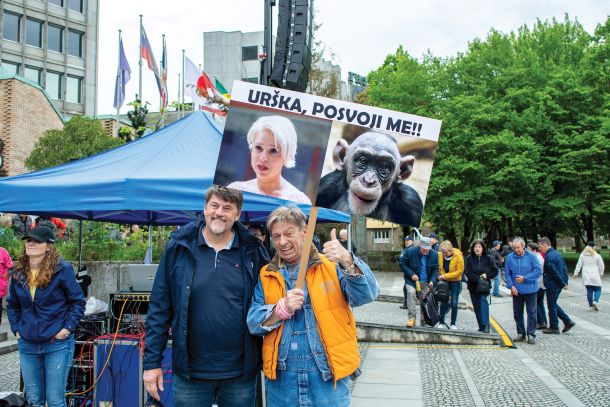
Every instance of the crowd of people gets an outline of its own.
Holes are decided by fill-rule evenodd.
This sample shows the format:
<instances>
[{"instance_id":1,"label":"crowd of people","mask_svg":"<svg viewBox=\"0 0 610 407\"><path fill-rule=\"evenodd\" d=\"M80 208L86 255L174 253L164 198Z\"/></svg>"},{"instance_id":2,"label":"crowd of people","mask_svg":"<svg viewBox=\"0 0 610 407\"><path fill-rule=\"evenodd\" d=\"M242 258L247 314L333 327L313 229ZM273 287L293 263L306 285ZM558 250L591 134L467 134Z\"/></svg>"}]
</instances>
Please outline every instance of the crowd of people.
<instances>
[{"instance_id":1,"label":"crowd of people","mask_svg":"<svg viewBox=\"0 0 610 407\"><path fill-rule=\"evenodd\" d=\"M407 327L415 327L419 305L430 291L437 289L440 281L448 284L448 299L440 303L438 327L447 327L453 330L458 329L458 300L464 282L467 287L478 325L478 332L490 333L489 296L501 297L500 288L504 274L506 288L510 291L517 334L513 341L535 344L536 332L541 331L546 334L558 334L570 331L576 324L557 302L562 291L568 288L568 270L562 255L552 247L550 239L546 237L539 238L538 243L526 243L521 237L514 238L503 249L500 240L494 240L489 251L483 240L477 239L472 242L466 256L448 240L438 243L438 236L433 233L426 237L421 237L417 245L411 235L404 238L405 247L399 258L399 265L404 277L404 302L399 308L407 310ZM595 249L595 243L591 240L580 255L573 274L575 279L582 272L589 308L598 312L604 266L603 259ZM445 323L445 316L451 309L450 326ZM560 332L559 320L564 323ZM427 324L422 316L421 325Z\"/></svg>"}]
</instances>

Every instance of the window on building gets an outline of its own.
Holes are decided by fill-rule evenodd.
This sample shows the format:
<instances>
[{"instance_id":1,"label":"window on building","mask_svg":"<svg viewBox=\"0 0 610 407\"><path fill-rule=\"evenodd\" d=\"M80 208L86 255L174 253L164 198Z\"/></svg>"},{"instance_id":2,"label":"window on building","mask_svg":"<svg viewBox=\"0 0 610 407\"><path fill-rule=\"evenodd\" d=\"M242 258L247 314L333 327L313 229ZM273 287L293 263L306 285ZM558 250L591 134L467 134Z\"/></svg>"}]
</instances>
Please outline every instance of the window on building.
<instances>
[{"instance_id":1,"label":"window on building","mask_svg":"<svg viewBox=\"0 0 610 407\"><path fill-rule=\"evenodd\" d=\"M42 47L42 23L41 21L28 18L26 21L26 44L37 47Z\"/></svg>"},{"instance_id":2,"label":"window on building","mask_svg":"<svg viewBox=\"0 0 610 407\"><path fill-rule=\"evenodd\" d=\"M82 103L82 78L70 76L68 75L66 85L66 101L73 103Z\"/></svg>"},{"instance_id":3,"label":"window on building","mask_svg":"<svg viewBox=\"0 0 610 407\"><path fill-rule=\"evenodd\" d=\"M3 26L2 35L3 39L20 42L20 24L21 16L4 10L3 17Z\"/></svg>"},{"instance_id":4,"label":"window on building","mask_svg":"<svg viewBox=\"0 0 610 407\"><path fill-rule=\"evenodd\" d=\"M75 30L68 30L68 54L74 56L78 57L82 57L82 47L83 33Z\"/></svg>"},{"instance_id":5,"label":"window on building","mask_svg":"<svg viewBox=\"0 0 610 407\"><path fill-rule=\"evenodd\" d=\"M68 3L68 8L71 10L83 13L83 0L69 0Z\"/></svg>"},{"instance_id":6,"label":"window on building","mask_svg":"<svg viewBox=\"0 0 610 407\"><path fill-rule=\"evenodd\" d=\"M247 82L254 83L258 83L259 79L258 77L253 77L249 78L242 78L242 81Z\"/></svg>"},{"instance_id":7,"label":"window on building","mask_svg":"<svg viewBox=\"0 0 610 407\"><path fill-rule=\"evenodd\" d=\"M39 68L25 66L24 75L25 78L30 80L39 84L41 83L41 69Z\"/></svg>"},{"instance_id":8,"label":"window on building","mask_svg":"<svg viewBox=\"0 0 610 407\"><path fill-rule=\"evenodd\" d=\"M51 98L51 99L60 100L61 98L61 83L62 75L59 73L47 71L46 78L46 84L45 89Z\"/></svg>"},{"instance_id":9,"label":"window on building","mask_svg":"<svg viewBox=\"0 0 610 407\"><path fill-rule=\"evenodd\" d=\"M390 243L390 230L388 229L378 229L374 231L373 242L376 243Z\"/></svg>"},{"instance_id":10,"label":"window on building","mask_svg":"<svg viewBox=\"0 0 610 407\"><path fill-rule=\"evenodd\" d=\"M245 46L247 47L242 47L242 60L244 61L253 60L257 60L258 58L258 46Z\"/></svg>"},{"instance_id":11,"label":"window on building","mask_svg":"<svg viewBox=\"0 0 610 407\"><path fill-rule=\"evenodd\" d=\"M59 53L63 52L63 28L59 26L48 24L48 31L47 46L48 50L54 51Z\"/></svg>"},{"instance_id":12,"label":"window on building","mask_svg":"<svg viewBox=\"0 0 610 407\"><path fill-rule=\"evenodd\" d=\"M7 73L12 74L19 74L20 72L19 73L20 64L8 61L2 61L2 64L1 62L2 67Z\"/></svg>"},{"instance_id":13,"label":"window on building","mask_svg":"<svg viewBox=\"0 0 610 407\"><path fill-rule=\"evenodd\" d=\"M63 0L49 0L48 3L59 7L63 7Z\"/></svg>"}]
</instances>

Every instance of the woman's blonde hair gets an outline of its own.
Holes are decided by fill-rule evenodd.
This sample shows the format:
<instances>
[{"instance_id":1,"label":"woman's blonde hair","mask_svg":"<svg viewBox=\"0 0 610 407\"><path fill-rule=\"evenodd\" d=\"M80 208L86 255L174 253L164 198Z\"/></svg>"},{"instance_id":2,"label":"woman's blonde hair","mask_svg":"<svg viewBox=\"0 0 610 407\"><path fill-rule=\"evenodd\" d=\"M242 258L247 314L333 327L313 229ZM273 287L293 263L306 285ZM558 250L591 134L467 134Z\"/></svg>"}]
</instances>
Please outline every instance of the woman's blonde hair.
<instances>
[{"instance_id":1,"label":"woman's blonde hair","mask_svg":"<svg viewBox=\"0 0 610 407\"><path fill-rule=\"evenodd\" d=\"M276 148L279 146L280 153L284 162L285 168L291 168L295 167L295 158L297 150L297 134L294 126L290 120L285 117L276 115L264 116L255 121L250 128L247 134L247 140L250 150L252 150L256 135L261 133L267 129L274 137Z\"/></svg>"},{"instance_id":2,"label":"woman's blonde hair","mask_svg":"<svg viewBox=\"0 0 610 407\"><path fill-rule=\"evenodd\" d=\"M441 251L446 250L444 251L449 251L453 250L453 248L452 244L449 240L445 240L440 243L440 247Z\"/></svg>"},{"instance_id":3,"label":"woman's blonde hair","mask_svg":"<svg viewBox=\"0 0 610 407\"><path fill-rule=\"evenodd\" d=\"M50 284L55 270L60 261L60 257L54 244L52 243L47 243L48 250L40 264L35 283L36 287L45 288ZM26 253L25 244L21 255L13 267L14 273L13 277L16 281L20 281L25 277L28 281L31 273L30 268L29 257Z\"/></svg>"},{"instance_id":4,"label":"woman's blonde hair","mask_svg":"<svg viewBox=\"0 0 610 407\"><path fill-rule=\"evenodd\" d=\"M593 247L586 245L583 251L583 253L587 254L592 255L596 253L597 253Z\"/></svg>"}]
</instances>

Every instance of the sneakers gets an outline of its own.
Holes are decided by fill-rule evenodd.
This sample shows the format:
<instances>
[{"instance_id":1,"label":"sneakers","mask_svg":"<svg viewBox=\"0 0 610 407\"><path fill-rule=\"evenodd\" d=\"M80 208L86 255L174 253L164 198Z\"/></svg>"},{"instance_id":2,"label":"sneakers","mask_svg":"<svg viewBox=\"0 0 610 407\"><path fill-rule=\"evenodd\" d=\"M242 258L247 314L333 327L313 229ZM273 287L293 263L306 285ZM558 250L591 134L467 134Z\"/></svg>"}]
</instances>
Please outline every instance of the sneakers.
<instances>
[{"instance_id":1,"label":"sneakers","mask_svg":"<svg viewBox=\"0 0 610 407\"><path fill-rule=\"evenodd\" d=\"M524 334L518 334L517 336L513 338L513 342L522 342L526 340Z\"/></svg>"},{"instance_id":2,"label":"sneakers","mask_svg":"<svg viewBox=\"0 0 610 407\"><path fill-rule=\"evenodd\" d=\"M455 325L450 325L450 330L458 330L457 326Z\"/></svg>"},{"instance_id":3,"label":"sneakers","mask_svg":"<svg viewBox=\"0 0 610 407\"><path fill-rule=\"evenodd\" d=\"M569 322L565 324L563 329L562 332L565 333L571 330L576 324L576 323L570 320L571 321L567 321Z\"/></svg>"},{"instance_id":4,"label":"sneakers","mask_svg":"<svg viewBox=\"0 0 610 407\"><path fill-rule=\"evenodd\" d=\"M535 344L535 337L532 335L528 335L527 338L527 343L529 344L533 344L531 345Z\"/></svg>"},{"instance_id":5,"label":"sneakers","mask_svg":"<svg viewBox=\"0 0 610 407\"><path fill-rule=\"evenodd\" d=\"M592 304L592 308L596 311L599 311L599 308L597 302L593 302Z\"/></svg>"},{"instance_id":6,"label":"sneakers","mask_svg":"<svg viewBox=\"0 0 610 407\"><path fill-rule=\"evenodd\" d=\"M409 319L406 324L407 327L414 327L416 323L416 320L414 319Z\"/></svg>"},{"instance_id":7,"label":"sneakers","mask_svg":"<svg viewBox=\"0 0 610 407\"><path fill-rule=\"evenodd\" d=\"M550 328L543 329L543 331L542 332L546 334L558 334L560 333L559 329L552 328L548 327Z\"/></svg>"}]
</instances>

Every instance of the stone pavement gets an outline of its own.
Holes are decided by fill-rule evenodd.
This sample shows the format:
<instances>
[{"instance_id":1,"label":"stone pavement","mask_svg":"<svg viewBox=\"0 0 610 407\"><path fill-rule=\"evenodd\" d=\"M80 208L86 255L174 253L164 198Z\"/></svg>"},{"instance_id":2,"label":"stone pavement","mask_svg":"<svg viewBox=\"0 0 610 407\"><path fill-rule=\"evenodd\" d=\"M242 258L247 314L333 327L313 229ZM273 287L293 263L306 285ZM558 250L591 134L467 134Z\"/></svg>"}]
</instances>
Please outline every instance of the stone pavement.
<instances>
[{"instance_id":1,"label":"stone pavement","mask_svg":"<svg viewBox=\"0 0 610 407\"><path fill-rule=\"evenodd\" d=\"M558 335L539 334L535 345L520 344L514 349L491 346L476 346L361 343L362 363L362 375L353 383L352 406L454 406L459 407L478 406L544 406L593 407L610 406L610 277L605 277L599 312L591 311L586 302L586 292L580 280L570 280L570 288L562 293L559 303L577 324L570 333ZM398 308L399 304L376 302L355 310L358 321L383 321L388 324L401 325L406 322L406 311ZM504 298L492 298L491 314L512 338L516 333L512 312L512 302L507 289L503 288ZM18 386L18 352L0 355L0 392L16 390ZM383 295L402 296L402 276L398 273L377 273ZM461 308L458 315L458 328L465 330L477 330L473 312ZM468 293L464 288L460 301L470 303ZM4 317L0 332L8 330Z\"/></svg>"}]
</instances>

